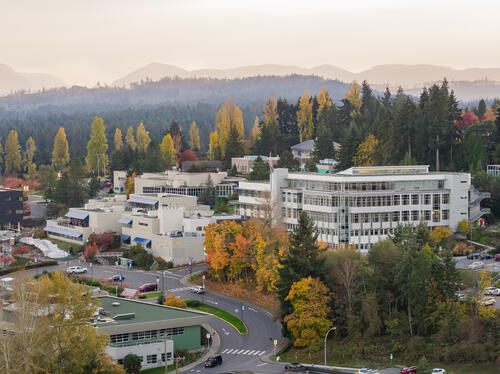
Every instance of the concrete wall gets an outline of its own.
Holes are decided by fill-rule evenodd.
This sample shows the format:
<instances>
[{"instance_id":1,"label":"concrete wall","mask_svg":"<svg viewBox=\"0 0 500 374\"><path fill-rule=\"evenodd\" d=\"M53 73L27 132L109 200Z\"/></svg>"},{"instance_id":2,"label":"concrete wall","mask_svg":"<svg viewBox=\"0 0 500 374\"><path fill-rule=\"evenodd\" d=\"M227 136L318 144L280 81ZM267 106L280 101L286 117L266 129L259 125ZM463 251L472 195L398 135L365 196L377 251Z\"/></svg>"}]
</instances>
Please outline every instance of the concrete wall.
<instances>
[{"instance_id":1,"label":"concrete wall","mask_svg":"<svg viewBox=\"0 0 500 374\"><path fill-rule=\"evenodd\" d=\"M125 188L126 176L127 172L125 171L114 171L113 174L113 188L114 192L118 194L122 194L125 193Z\"/></svg>"},{"instance_id":2,"label":"concrete wall","mask_svg":"<svg viewBox=\"0 0 500 374\"><path fill-rule=\"evenodd\" d=\"M185 237L173 238L166 236L154 235L152 241L152 246L151 250L154 257L161 257L166 261L172 261L175 265L188 264L191 256L194 262L200 262L204 261L206 257L204 253L204 236L192 237Z\"/></svg>"},{"instance_id":3,"label":"concrete wall","mask_svg":"<svg viewBox=\"0 0 500 374\"><path fill-rule=\"evenodd\" d=\"M165 341L160 341L155 343L143 344L121 347L107 345L106 352L116 363L120 358L122 361L127 354L134 354L143 358L141 369L149 369L164 366L164 362L162 360L162 354L165 353ZM167 364L173 364L173 358L172 360L174 349L174 340L166 340ZM157 355L157 362L154 364L147 364L147 355Z\"/></svg>"}]
</instances>

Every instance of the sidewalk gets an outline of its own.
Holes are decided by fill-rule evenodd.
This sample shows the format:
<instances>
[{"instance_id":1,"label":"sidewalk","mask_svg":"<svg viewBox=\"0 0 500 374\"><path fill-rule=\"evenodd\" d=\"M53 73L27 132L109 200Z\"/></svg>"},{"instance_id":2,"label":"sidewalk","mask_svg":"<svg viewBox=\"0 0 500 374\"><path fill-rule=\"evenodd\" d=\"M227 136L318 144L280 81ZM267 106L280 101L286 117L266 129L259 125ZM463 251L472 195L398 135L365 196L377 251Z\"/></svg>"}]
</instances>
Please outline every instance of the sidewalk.
<instances>
[{"instance_id":1,"label":"sidewalk","mask_svg":"<svg viewBox=\"0 0 500 374\"><path fill-rule=\"evenodd\" d=\"M188 371L197 366L204 363L210 356L215 355L219 351L220 347L220 336L211 326L207 324L203 324L202 327L209 332L210 332L211 336L212 343L207 353L198 360L185 366L178 369L178 372L184 372ZM172 374L177 371L173 370L168 374Z\"/></svg>"}]
</instances>

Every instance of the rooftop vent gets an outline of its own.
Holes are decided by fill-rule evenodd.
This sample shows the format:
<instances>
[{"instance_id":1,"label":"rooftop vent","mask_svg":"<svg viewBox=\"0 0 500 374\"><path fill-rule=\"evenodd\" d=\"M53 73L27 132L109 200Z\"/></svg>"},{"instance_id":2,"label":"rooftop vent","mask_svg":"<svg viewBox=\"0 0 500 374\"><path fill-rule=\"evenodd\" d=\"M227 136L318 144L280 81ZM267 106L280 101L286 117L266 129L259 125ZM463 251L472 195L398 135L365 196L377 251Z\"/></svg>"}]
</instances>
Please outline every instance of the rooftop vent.
<instances>
[{"instance_id":1,"label":"rooftop vent","mask_svg":"<svg viewBox=\"0 0 500 374\"><path fill-rule=\"evenodd\" d=\"M114 302L113 301L112 306L116 307L120 306L120 302Z\"/></svg>"},{"instance_id":2,"label":"rooftop vent","mask_svg":"<svg viewBox=\"0 0 500 374\"><path fill-rule=\"evenodd\" d=\"M115 320L127 320L135 318L135 313L131 312L133 313L127 313L115 315L113 318Z\"/></svg>"}]
</instances>

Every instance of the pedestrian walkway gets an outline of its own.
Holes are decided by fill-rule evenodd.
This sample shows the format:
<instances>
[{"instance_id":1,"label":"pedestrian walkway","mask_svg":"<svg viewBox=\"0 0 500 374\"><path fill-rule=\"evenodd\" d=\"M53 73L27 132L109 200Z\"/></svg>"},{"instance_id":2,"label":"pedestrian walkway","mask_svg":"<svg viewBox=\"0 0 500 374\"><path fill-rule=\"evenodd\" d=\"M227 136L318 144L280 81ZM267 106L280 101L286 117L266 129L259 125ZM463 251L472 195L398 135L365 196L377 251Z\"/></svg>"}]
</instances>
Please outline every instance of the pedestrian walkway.
<instances>
[{"instance_id":1,"label":"pedestrian walkway","mask_svg":"<svg viewBox=\"0 0 500 374\"><path fill-rule=\"evenodd\" d=\"M260 356L266 353L266 351L255 350L245 349L224 349L221 353L221 354L234 355L239 355L256 356Z\"/></svg>"},{"instance_id":2,"label":"pedestrian walkway","mask_svg":"<svg viewBox=\"0 0 500 374\"><path fill-rule=\"evenodd\" d=\"M185 291L192 290L192 287L178 287L180 288L168 289L167 292L173 293Z\"/></svg>"}]
</instances>

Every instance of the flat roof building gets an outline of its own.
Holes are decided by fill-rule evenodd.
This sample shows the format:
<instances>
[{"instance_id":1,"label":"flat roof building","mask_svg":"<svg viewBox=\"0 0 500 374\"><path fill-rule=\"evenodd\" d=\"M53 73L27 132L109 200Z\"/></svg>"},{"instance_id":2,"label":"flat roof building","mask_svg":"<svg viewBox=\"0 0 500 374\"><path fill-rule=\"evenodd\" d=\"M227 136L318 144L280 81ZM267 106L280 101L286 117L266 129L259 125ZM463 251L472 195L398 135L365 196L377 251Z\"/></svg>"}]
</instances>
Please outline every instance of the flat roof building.
<instances>
[{"instance_id":1,"label":"flat roof building","mask_svg":"<svg viewBox=\"0 0 500 374\"><path fill-rule=\"evenodd\" d=\"M20 229L20 225L23 219L23 192L20 190L10 189L4 188L0 188L0 230L8 230L13 228Z\"/></svg>"},{"instance_id":2,"label":"flat roof building","mask_svg":"<svg viewBox=\"0 0 500 374\"><path fill-rule=\"evenodd\" d=\"M249 183L240 183L238 207L242 217L263 216L267 209L272 209L272 216L284 223L288 231L292 231L297 224L300 212L305 211L312 219L318 229L319 239L332 247L340 245L355 245L358 250L366 251L376 242L387 237L399 224L409 224L416 225L423 221L430 227L447 226L456 231L460 221L464 220L475 221L483 215L489 213L489 209L481 208L480 203L482 199L489 197L489 192L479 193L471 184L471 178L469 173L429 172L429 166L378 166L374 167L354 167L335 174L307 173L292 173L285 169L274 169L269 182Z\"/></svg>"}]
</instances>

